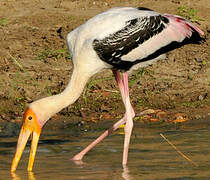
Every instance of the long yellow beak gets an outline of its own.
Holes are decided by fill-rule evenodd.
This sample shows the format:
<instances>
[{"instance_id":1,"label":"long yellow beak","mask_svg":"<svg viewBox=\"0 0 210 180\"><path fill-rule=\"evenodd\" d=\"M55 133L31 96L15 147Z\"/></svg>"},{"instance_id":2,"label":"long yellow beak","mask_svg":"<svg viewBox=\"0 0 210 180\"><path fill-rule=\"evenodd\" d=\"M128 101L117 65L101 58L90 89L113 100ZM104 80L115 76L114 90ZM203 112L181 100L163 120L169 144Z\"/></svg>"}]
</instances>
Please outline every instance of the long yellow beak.
<instances>
[{"instance_id":1,"label":"long yellow beak","mask_svg":"<svg viewBox=\"0 0 210 180\"><path fill-rule=\"evenodd\" d=\"M32 131L31 130L27 128L23 125L21 129L21 131L18 140L15 156L14 156L11 168L11 172L17 171L16 170L17 167L23 152L25 148L27 142L29 138L30 134L32 134L31 148L29 160L28 167L28 171L32 171L34 161L36 153L38 143L40 134L40 132Z\"/></svg>"},{"instance_id":2,"label":"long yellow beak","mask_svg":"<svg viewBox=\"0 0 210 180\"><path fill-rule=\"evenodd\" d=\"M30 135L32 135L31 148L30 154L28 167L28 171L32 171L34 161L38 143L41 132L41 127L37 120L36 114L34 113L32 109L28 108L24 114L24 116L23 120L24 120L18 140L15 156L14 156L11 168L11 172L13 172L15 171L17 167L28 140Z\"/></svg>"}]
</instances>

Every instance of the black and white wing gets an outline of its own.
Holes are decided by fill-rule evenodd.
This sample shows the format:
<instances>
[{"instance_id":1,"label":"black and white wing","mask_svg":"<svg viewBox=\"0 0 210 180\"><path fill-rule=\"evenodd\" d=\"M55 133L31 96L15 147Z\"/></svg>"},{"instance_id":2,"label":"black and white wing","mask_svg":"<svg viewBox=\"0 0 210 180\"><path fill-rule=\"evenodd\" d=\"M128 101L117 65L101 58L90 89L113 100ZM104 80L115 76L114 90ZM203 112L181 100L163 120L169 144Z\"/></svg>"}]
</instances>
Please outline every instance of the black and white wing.
<instances>
[{"instance_id":1,"label":"black and white wing","mask_svg":"<svg viewBox=\"0 0 210 180\"><path fill-rule=\"evenodd\" d=\"M116 30L102 38L95 38L92 45L97 54L101 60L113 66L113 68L122 70L126 70L130 69L132 65L139 63L149 60L150 59L146 57L153 57L153 54L162 48L166 47L173 42L182 42L186 37L190 37L194 31L202 34L203 32L189 22L185 20L181 17L167 14L162 15L153 11L143 8L139 8L138 11L142 13L140 17L135 9L132 10L136 13L136 16L124 22L124 26L116 31Z\"/></svg>"},{"instance_id":2,"label":"black and white wing","mask_svg":"<svg viewBox=\"0 0 210 180\"><path fill-rule=\"evenodd\" d=\"M120 69L129 69L134 63L137 59L144 58L145 54L141 54L141 50L137 50L137 53L135 52L138 47L143 44L151 38L156 35L163 31L169 21L163 16L160 15L156 16L148 16L132 19L126 22L125 27L114 33L108 36L103 39L95 39L93 42L93 47L100 59L111 65L115 68Z\"/></svg>"}]
</instances>

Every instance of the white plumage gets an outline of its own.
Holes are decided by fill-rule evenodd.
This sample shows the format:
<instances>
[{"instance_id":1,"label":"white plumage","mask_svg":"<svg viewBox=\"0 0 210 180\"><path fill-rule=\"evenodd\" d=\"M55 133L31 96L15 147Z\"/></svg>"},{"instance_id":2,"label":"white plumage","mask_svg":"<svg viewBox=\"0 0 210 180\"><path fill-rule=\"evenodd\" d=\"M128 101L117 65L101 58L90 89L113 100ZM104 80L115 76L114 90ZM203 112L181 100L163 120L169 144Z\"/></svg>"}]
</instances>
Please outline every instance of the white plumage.
<instances>
[{"instance_id":1,"label":"white plumage","mask_svg":"<svg viewBox=\"0 0 210 180\"><path fill-rule=\"evenodd\" d=\"M145 8L138 8L124 7L122 8L114 8L100 14L92 18L85 23L74 30L67 35L67 42L73 63L73 71L71 79L65 90L59 94L54 96L44 98L31 103L25 113L24 118L24 123L19 138L16 153L12 164L11 171L15 171L30 133L33 133L32 146L28 170L32 170L38 139L43 126L51 116L76 101L82 92L89 78L96 73L104 69L112 69L121 93L126 112L123 118L113 125L110 129L105 132L97 139L78 154L72 160L81 160L86 153L113 131L117 129L120 125L125 124L125 136L123 156L123 165L127 164L129 144L133 126L133 118L135 114L130 102L128 83L128 75L126 71L138 65L145 66L150 64L163 57L160 50L175 41L180 43L186 38L190 38L193 32L203 34L203 32L192 24L181 17L167 14L160 14ZM120 71L123 71L122 76L120 75Z\"/></svg>"},{"instance_id":2,"label":"white plumage","mask_svg":"<svg viewBox=\"0 0 210 180\"><path fill-rule=\"evenodd\" d=\"M82 54L85 54L85 57L91 56L91 61L97 62L102 60L98 57L93 48L93 41L96 39L101 40L123 29L127 24L130 20L142 18L147 17L157 17L162 15L156 12L148 10L138 10L137 8L125 7L123 8L113 8L98 15L94 17L89 20L84 24L80 26L73 31L68 34L67 38L67 42L69 46L70 51L73 56L73 62L78 60L74 59L81 59ZM159 49L169 44L174 41L181 42L187 37L191 36L193 31L195 30L202 34L203 32L190 23L178 16L163 14L162 16L167 18L170 21L167 24L163 22L165 28L159 33L153 36L141 44L137 47L133 49L128 53L120 57L122 61L129 61L133 62L137 59L142 59L150 55ZM113 51L112 56L116 55L117 58L121 55L114 52ZM110 66L105 66L108 64L103 64L101 68L110 68ZM146 18L142 23L144 26L148 23ZM131 27L131 32L126 36L131 36L133 32ZM121 47L117 50L123 50L124 47ZM192 28L186 28L186 24L187 25ZM181 18L177 23L176 19ZM155 24L154 25L150 28L154 28ZM141 29L145 28L140 26ZM111 42L116 44L117 42ZM125 36L121 38L126 38ZM147 62L146 64L151 64Z\"/></svg>"}]
</instances>

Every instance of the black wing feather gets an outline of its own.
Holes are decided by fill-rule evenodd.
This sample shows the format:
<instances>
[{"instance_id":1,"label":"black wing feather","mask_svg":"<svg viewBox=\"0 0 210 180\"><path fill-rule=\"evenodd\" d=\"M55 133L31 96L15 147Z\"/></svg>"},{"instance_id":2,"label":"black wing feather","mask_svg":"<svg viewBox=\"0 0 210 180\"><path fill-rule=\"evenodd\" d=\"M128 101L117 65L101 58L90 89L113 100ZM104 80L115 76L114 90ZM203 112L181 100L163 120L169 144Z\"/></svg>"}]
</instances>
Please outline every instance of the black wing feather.
<instances>
[{"instance_id":1,"label":"black wing feather","mask_svg":"<svg viewBox=\"0 0 210 180\"><path fill-rule=\"evenodd\" d=\"M167 18L160 15L156 15L158 16L146 16L141 18L137 18L127 21L124 28L108 36L103 39L95 39L93 42L93 47L100 59L113 66L114 69L128 70L135 62L126 61L121 59L121 57L127 54L131 51L136 48L141 44L155 35L161 32L166 26L165 26L169 21Z\"/></svg>"}]
</instances>

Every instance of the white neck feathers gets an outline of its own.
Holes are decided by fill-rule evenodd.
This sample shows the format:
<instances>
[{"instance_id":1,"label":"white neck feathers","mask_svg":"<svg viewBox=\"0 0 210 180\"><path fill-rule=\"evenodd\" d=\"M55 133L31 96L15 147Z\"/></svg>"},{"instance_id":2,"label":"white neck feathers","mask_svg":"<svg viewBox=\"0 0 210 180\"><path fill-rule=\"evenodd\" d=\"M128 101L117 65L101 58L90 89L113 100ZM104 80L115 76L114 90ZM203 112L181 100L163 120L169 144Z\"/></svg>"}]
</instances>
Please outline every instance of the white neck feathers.
<instances>
[{"instance_id":1,"label":"white neck feathers","mask_svg":"<svg viewBox=\"0 0 210 180\"><path fill-rule=\"evenodd\" d=\"M48 119L55 114L61 110L69 105L74 103L79 97L83 90L90 76L89 74L85 74L79 71L74 70L70 81L65 89L62 93L52 96L41 99L34 102L29 105L29 109L30 108L34 111L37 116L38 120L42 126L43 126Z\"/></svg>"}]
</instances>

